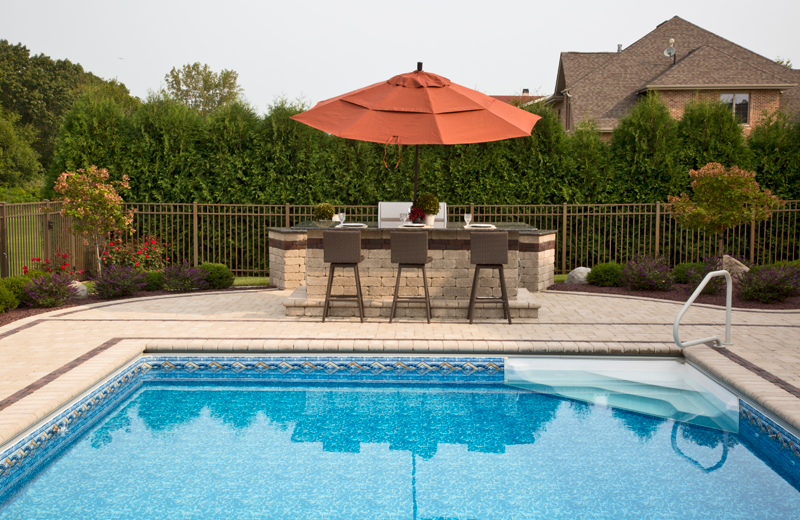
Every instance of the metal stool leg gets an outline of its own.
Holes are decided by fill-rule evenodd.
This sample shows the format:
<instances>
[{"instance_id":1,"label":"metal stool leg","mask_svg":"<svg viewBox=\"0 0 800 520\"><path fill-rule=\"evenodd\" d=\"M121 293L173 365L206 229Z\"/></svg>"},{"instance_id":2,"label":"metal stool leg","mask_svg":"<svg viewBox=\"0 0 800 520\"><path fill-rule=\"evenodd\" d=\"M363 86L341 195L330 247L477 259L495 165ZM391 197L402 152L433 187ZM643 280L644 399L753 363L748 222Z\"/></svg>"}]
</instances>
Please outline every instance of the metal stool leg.
<instances>
[{"instance_id":1,"label":"metal stool leg","mask_svg":"<svg viewBox=\"0 0 800 520\"><path fill-rule=\"evenodd\" d=\"M501 289L501 293L503 302L503 306L504 318L508 318L508 323L511 324L510 308L507 290L504 273L504 269L503 264L499 265L499 270Z\"/></svg>"},{"instance_id":2,"label":"metal stool leg","mask_svg":"<svg viewBox=\"0 0 800 520\"><path fill-rule=\"evenodd\" d=\"M476 300L476 296L479 279L480 265L476 265L475 270L472 288L469 305L468 312L468 316L470 324L474 323L473 322L473 318L474 306Z\"/></svg>"},{"instance_id":3,"label":"metal stool leg","mask_svg":"<svg viewBox=\"0 0 800 520\"><path fill-rule=\"evenodd\" d=\"M422 265L423 282L425 295L426 312L427 318L427 323L430 324L431 318L431 312L429 292L427 283L426 270L424 265Z\"/></svg>"},{"instance_id":4,"label":"metal stool leg","mask_svg":"<svg viewBox=\"0 0 800 520\"><path fill-rule=\"evenodd\" d=\"M359 311L361 324L364 322L364 317L363 298L361 289L360 278L359 273L358 266L357 263L354 267L354 275L356 284L357 298L357 303Z\"/></svg>"},{"instance_id":5,"label":"metal stool leg","mask_svg":"<svg viewBox=\"0 0 800 520\"><path fill-rule=\"evenodd\" d=\"M322 322L324 323L328 313L330 303L330 299L333 279L335 270L335 265L331 264L329 272L329 277L327 287L326 295L323 312Z\"/></svg>"},{"instance_id":6,"label":"metal stool leg","mask_svg":"<svg viewBox=\"0 0 800 520\"><path fill-rule=\"evenodd\" d=\"M390 319L391 324L395 315L396 309L399 292L399 288L402 270L402 265L398 265L398 271L393 299L393 303L392 305Z\"/></svg>"}]
</instances>

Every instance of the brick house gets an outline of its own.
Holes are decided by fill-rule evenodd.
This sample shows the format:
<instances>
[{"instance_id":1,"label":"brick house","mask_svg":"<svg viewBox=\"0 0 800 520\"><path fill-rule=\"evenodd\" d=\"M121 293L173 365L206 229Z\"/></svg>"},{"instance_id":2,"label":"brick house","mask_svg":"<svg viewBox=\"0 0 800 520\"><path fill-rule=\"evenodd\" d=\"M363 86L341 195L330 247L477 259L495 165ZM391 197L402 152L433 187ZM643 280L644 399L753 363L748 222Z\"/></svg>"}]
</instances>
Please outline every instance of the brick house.
<instances>
[{"instance_id":1,"label":"brick house","mask_svg":"<svg viewBox=\"0 0 800 520\"><path fill-rule=\"evenodd\" d=\"M674 117L680 118L687 102L692 98L717 99L729 105L747 132L761 120L765 111L772 111L780 107L792 113L800 113L800 71L785 67L676 16L658 25L656 29L625 49L619 44L617 52L561 52L554 94L545 101L556 110L565 129L569 132L585 119L594 119L605 138L646 92L657 91ZM666 48L674 48L673 57L665 55Z\"/></svg>"}]
</instances>

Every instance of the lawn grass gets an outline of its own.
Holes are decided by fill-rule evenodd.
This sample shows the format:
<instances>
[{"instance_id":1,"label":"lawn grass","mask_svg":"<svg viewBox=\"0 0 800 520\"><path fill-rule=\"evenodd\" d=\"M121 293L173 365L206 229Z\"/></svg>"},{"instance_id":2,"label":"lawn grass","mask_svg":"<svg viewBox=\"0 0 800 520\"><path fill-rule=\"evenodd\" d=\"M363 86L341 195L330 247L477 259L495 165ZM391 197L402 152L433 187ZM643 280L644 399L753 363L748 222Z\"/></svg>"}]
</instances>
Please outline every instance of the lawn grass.
<instances>
[{"instance_id":1,"label":"lawn grass","mask_svg":"<svg viewBox=\"0 0 800 520\"><path fill-rule=\"evenodd\" d=\"M554 275L554 283L561 283L565 282L568 275L564 274L560 275Z\"/></svg>"},{"instance_id":2,"label":"lawn grass","mask_svg":"<svg viewBox=\"0 0 800 520\"><path fill-rule=\"evenodd\" d=\"M236 277L234 281L234 286L264 286L269 285L269 277Z\"/></svg>"}]
</instances>

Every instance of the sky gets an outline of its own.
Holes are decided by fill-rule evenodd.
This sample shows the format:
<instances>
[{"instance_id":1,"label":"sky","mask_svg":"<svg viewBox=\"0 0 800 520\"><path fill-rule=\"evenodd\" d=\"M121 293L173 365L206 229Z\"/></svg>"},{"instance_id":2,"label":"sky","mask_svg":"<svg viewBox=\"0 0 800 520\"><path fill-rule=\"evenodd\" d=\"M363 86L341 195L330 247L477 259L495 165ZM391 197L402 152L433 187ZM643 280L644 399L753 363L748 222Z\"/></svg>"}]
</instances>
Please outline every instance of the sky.
<instances>
[{"instance_id":1,"label":"sky","mask_svg":"<svg viewBox=\"0 0 800 520\"><path fill-rule=\"evenodd\" d=\"M800 69L800 39L796 23L800 18L800 1L750 1L663 0L659 2L576 0L560 3L537 1L463 1L411 0L403 2L372 0L249 1L245 0L139 0L130 3L111 0L0 0L0 39L25 45L33 54L43 53L55 59L67 59L106 79L116 78L127 86L133 95L143 98L164 86L164 76L174 67L196 62L205 63L217 72L223 69L236 70L247 101L262 114L280 96L312 104L416 69L416 62L423 61L425 70L490 95L520 94L525 87L533 94L550 94L554 88L560 51L601 52L629 46L664 21L676 15L771 59L788 58Z\"/></svg>"}]
</instances>

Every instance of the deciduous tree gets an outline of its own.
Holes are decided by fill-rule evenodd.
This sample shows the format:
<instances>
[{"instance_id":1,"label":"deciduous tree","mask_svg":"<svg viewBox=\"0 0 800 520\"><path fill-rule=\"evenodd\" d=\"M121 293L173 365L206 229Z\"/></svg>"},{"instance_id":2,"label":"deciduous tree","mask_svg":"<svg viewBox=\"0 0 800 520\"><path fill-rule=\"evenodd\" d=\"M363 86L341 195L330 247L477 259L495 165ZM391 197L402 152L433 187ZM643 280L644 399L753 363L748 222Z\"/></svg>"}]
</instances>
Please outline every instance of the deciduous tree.
<instances>
[{"instance_id":1,"label":"deciduous tree","mask_svg":"<svg viewBox=\"0 0 800 520\"><path fill-rule=\"evenodd\" d=\"M678 222L687 227L716 233L719 244L719 255L724 254L723 233L729 228L748 222L758 222L768 219L784 202L767 190L762 191L756 181L754 172L746 171L734 166L729 169L718 163L709 163L699 170L690 170L694 197L684 193L679 197L669 196L669 202L666 206L668 211Z\"/></svg>"},{"instance_id":2,"label":"deciduous tree","mask_svg":"<svg viewBox=\"0 0 800 520\"><path fill-rule=\"evenodd\" d=\"M136 232L131 225L133 220L133 211L125 209L122 198L117 192L116 187L128 189L128 176L123 176L121 181L109 182L107 170L92 166L87 169L80 169L76 172L63 172L54 185L62 203L61 216L71 216L73 233L83 236L85 246L94 243L98 268L98 276L102 271L102 264L99 252L104 249L111 233Z\"/></svg>"},{"instance_id":3,"label":"deciduous tree","mask_svg":"<svg viewBox=\"0 0 800 520\"><path fill-rule=\"evenodd\" d=\"M231 70L224 69L218 74L210 69L208 65L196 62L192 64L187 64L179 69L174 67L165 77L168 95L206 115L218 107L239 100L243 91L237 82L239 73Z\"/></svg>"}]
</instances>

